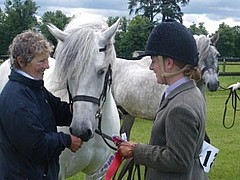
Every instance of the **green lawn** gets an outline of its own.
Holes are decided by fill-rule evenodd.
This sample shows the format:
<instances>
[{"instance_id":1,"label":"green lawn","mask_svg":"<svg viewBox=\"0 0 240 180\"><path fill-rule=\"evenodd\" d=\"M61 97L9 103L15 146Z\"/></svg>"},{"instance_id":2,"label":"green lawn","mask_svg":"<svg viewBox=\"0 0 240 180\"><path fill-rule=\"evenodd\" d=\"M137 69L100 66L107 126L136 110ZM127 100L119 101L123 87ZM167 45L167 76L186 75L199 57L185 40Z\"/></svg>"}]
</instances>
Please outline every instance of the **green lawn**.
<instances>
[{"instance_id":1,"label":"green lawn","mask_svg":"<svg viewBox=\"0 0 240 180\"><path fill-rule=\"evenodd\" d=\"M224 128L223 123L223 116L224 106L227 96L228 98L229 91L218 90L218 91L213 93L207 92L207 123L206 125L207 131L212 140L212 144L220 150L211 171L210 170L209 176L211 180L236 180L240 178L240 173L239 169L240 165L239 156L240 142L239 144L240 134L240 115L237 111L235 125L230 129ZM223 87L227 87L231 84L240 81L240 77L220 77L220 83ZM228 108L226 119L226 124L229 125L232 123L233 117L233 112L230 105Z\"/></svg>"},{"instance_id":2,"label":"green lawn","mask_svg":"<svg viewBox=\"0 0 240 180\"><path fill-rule=\"evenodd\" d=\"M239 112L237 112L235 125L231 129L227 129L223 127L222 121L225 101L229 94L229 90L222 90L220 89L216 92L207 92L207 121L206 126L207 132L211 139L211 143L220 150L216 158L211 170L209 174L209 179L214 180L238 180L240 177L240 160L239 156L240 146L240 116ZM149 136L152 122L148 121L149 120L136 119L135 123L133 127L131 136L131 140L138 142L147 143L149 139ZM240 77L219 77L221 86L224 87L228 87L229 85L240 81ZM230 125L233 115L231 107L228 107L228 111L226 121L227 124ZM67 179L69 180L80 180L85 178L82 173L77 174L73 177Z\"/></svg>"}]
</instances>

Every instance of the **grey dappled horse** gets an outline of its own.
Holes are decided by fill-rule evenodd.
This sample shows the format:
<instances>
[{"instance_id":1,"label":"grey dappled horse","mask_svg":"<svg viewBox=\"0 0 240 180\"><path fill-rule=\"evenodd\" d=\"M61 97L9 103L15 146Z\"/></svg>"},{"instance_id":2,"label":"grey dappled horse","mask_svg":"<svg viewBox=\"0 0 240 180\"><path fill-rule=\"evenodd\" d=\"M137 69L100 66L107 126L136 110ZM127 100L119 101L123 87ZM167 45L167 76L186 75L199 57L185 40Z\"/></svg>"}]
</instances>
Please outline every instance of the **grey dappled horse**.
<instances>
[{"instance_id":1,"label":"grey dappled horse","mask_svg":"<svg viewBox=\"0 0 240 180\"><path fill-rule=\"evenodd\" d=\"M150 57L145 57L140 60L129 60L118 58L114 61L113 66L113 84L112 89L113 95L117 105L119 108L122 115L123 123L121 131L127 133L128 137L130 136L130 132L135 118L141 118L146 119L153 120L156 111L159 105L160 100L163 93L167 87L166 85L161 85L156 83L156 78L153 72L149 70L149 66L151 62ZM206 87L210 91L216 91L219 85L218 76L218 59L219 53L215 47L215 45L218 39L218 34L216 34L210 38L204 35L194 36L199 54L199 62L198 67L202 74L202 78L197 84L204 96L205 96Z\"/></svg>"}]
</instances>

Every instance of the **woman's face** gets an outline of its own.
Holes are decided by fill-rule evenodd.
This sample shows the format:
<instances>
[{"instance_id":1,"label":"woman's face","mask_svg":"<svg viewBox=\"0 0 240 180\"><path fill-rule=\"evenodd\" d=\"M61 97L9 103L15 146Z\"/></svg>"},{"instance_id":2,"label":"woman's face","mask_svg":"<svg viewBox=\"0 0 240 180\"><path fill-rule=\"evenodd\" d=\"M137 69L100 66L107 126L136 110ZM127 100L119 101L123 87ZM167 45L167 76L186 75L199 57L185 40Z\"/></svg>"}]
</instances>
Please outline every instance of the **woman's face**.
<instances>
[{"instance_id":1,"label":"woman's face","mask_svg":"<svg viewBox=\"0 0 240 180\"><path fill-rule=\"evenodd\" d=\"M41 80L43 80L44 71L49 68L49 64L48 59L49 55L44 53L45 54L36 54L33 60L26 64L27 65L23 67L22 65L21 70L25 72L29 75L36 79Z\"/></svg>"},{"instance_id":2,"label":"woman's face","mask_svg":"<svg viewBox=\"0 0 240 180\"><path fill-rule=\"evenodd\" d=\"M161 74L165 72L161 72L163 71L161 70L165 68L160 68L161 64L160 63L161 59L160 61L160 57L156 56L153 56L151 57L152 61L149 68L151 70L155 73L157 79L157 83L161 84L165 84L165 81L164 76L163 78Z\"/></svg>"}]
</instances>

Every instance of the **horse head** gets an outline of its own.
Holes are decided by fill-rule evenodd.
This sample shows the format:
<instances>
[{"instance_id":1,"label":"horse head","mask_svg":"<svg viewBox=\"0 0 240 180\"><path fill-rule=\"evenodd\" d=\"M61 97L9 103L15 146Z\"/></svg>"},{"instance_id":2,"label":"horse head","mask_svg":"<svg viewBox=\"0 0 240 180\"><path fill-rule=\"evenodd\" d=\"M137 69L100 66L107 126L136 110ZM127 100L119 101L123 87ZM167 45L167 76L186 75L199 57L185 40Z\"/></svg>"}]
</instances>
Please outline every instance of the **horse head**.
<instances>
[{"instance_id":1,"label":"horse head","mask_svg":"<svg viewBox=\"0 0 240 180\"><path fill-rule=\"evenodd\" d=\"M196 42L199 54L199 62L198 66L201 71L202 77L202 82L205 84L209 91L215 91L217 90L219 86L218 73L218 56L220 55L215 46L219 36L218 33L216 34L210 38L204 35L200 35L198 36L194 35Z\"/></svg>"},{"instance_id":2,"label":"horse head","mask_svg":"<svg viewBox=\"0 0 240 180\"><path fill-rule=\"evenodd\" d=\"M70 98L70 102L72 102L73 118L70 127L71 134L80 137L83 141L87 141L93 137L97 124L96 113L101 113L101 109L104 104L106 94L109 89L107 85L109 82L111 70L110 65L112 60L116 58L115 50L113 45L114 41L114 36L118 27L119 20L110 27L109 28L105 21L99 21L99 19L90 19L84 17L81 19L75 17L65 28L64 32L51 24L48 27L50 31L59 41L54 56L55 54L56 61L54 73L55 79L58 84L58 89L68 89L68 93Z\"/></svg>"}]
</instances>

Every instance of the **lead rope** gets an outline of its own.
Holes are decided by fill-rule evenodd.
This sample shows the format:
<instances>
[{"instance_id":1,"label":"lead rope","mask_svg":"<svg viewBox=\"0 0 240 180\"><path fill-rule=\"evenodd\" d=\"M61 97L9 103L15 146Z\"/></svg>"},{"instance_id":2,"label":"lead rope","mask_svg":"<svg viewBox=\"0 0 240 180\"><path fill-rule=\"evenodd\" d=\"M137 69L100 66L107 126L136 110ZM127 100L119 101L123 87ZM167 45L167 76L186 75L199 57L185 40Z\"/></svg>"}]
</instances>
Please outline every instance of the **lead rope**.
<instances>
[{"instance_id":1,"label":"lead rope","mask_svg":"<svg viewBox=\"0 0 240 180\"><path fill-rule=\"evenodd\" d=\"M117 178L117 180L122 180L128 171L127 180L134 180L135 174L137 170L137 176L138 180L141 180L141 176L140 165L138 165L134 164L134 159L132 158L128 159L126 159L122 169L121 170L118 177ZM115 180L116 178L116 173L115 176L114 175L113 180Z\"/></svg>"},{"instance_id":2,"label":"lead rope","mask_svg":"<svg viewBox=\"0 0 240 180\"><path fill-rule=\"evenodd\" d=\"M223 115L223 126L227 129L229 129L233 127L235 123L236 113L236 111L239 111L240 109L237 109L237 101L240 100L240 98L237 93L236 91L232 91L232 89L230 89L230 92L228 97L225 102L225 107ZM227 108L228 102L231 97L232 101L233 115L233 117L232 122L230 126L227 126L226 124L226 120Z\"/></svg>"}]
</instances>

